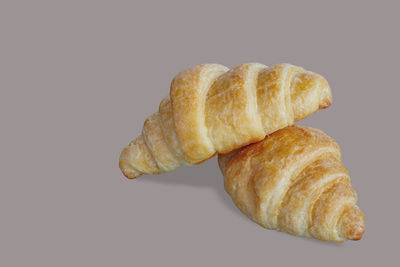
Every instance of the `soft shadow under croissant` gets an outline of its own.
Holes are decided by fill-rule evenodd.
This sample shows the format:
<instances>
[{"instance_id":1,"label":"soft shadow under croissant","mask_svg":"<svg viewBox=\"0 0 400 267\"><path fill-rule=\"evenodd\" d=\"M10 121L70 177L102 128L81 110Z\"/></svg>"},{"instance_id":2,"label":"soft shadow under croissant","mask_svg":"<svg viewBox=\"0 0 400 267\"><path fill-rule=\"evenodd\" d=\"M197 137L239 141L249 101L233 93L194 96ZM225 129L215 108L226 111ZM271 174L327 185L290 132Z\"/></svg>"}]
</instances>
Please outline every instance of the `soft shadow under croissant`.
<instances>
[{"instance_id":1,"label":"soft shadow under croissant","mask_svg":"<svg viewBox=\"0 0 400 267\"><path fill-rule=\"evenodd\" d=\"M227 153L242 146L262 140L266 135L285 127L331 104L331 91L327 82L322 76L299 67L288 64L281 64L270 67L257 63L250 63L241 65L230 70L224 66L217 64L203 64L195 66L181 72L173 79L169 96L163 99L159 107L159 111L147 118L143 127L142 134L123 149L119 162L120 168L126 177L134 178L144 174L157 174L173 170L185 164L190 165L201 163L218 153Z\"/></svg>"},{"instance_id":2,"label":"soft shadow under croissant","mask_svg":"<svg viewBox=\"0 0 400 267\"><path fill-rule=\"evenodd\" d=\"M251 219L265 228L282 231L295 235L315 238L320 240L340 242L346 240L358 240L362 237L365 227L364 215L356 204L357 196L351 185L348 173L342 162L340 148L334 140L319 130L307 127L290 126L273 133L262 141L224 155L219 155L219 164L224 176L225 188L238 208Z\"/></svg>"}]
</instances>

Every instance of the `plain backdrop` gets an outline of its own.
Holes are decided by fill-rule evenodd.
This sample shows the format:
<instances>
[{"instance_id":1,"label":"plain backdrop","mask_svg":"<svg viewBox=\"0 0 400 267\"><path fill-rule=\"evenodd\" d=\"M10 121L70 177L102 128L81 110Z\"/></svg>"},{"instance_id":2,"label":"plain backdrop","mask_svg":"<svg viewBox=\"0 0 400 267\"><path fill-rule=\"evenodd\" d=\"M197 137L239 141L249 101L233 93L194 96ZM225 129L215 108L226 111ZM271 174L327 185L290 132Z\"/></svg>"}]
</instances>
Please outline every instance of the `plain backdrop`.
<instances>
[{"instance_id":1,"label":"plain backdrop","mask_svg":"<svg viewBox=\"0 0 400 267\"><path fill-rule=\"evenodd\" d=\"M399 231L399 125L399 5L394 1L154 1L107 1L97 0L33 1L1 0L0 5L0 175L0 266L277 266L281 265L322 266L362 266L393 265L397 262ZM321 74L327 78L333 90L333 106L297 123L321 129L337 140L342 149L343 159L359 197L358 203L366 215L366 233L361 241L336 244L296 237L264 229L252 222L239 212L223 189L223 180L214 158L199 166L187 167L159 176L144 176L136 180L125 180L118 167L118 159L121 149L140 133L145 118L157 110L160 100L169 93L170 80L181 70L200 63L219 63L232 67L247 62L258 62L268 65L285 62L298 65Z\"/></svg>"}]
</instances>

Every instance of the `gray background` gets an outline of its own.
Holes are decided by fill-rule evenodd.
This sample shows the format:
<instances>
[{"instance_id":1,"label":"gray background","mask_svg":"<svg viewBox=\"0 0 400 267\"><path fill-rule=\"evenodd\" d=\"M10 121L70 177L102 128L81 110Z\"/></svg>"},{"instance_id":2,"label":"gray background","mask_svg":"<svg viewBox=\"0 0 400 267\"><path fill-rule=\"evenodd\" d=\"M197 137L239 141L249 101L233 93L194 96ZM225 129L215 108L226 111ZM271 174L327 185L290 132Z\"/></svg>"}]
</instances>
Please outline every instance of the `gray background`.
<instances>
[{"instance_id":1,"label":"gray background","mask_svg":"<svg viewBox=\"0 0 400 267\"><path fill-rule=\"evenodd\" d=\"M208 266L223 265L238 266L299 264L303 266L372 265L397 262L399 230L399 126L399 6L393 1L322 1L308 2L264 1L235 3L231 1L159 1L3 1L0 5L0 90L1 137L0 142L1 171L0 200L0 266ZM321 129L336 139L342 148L343 158L359 196L359 205L366 214L366 232L362 241L339 244L325 243L266 230L253 223L238 211L224 191L222 180L215 158L200 166L188 167L160 176L145 176L133 181L124 179L118 168L118 157L123 146L140 133L144 119L158 108L159 101L169 92L169 84L174 75L191 65L215 62L231 67L254 60L269 65L286 62L302 66L325 76L333 89L333 106L298 123Z\"/></svg>"}]
</instances>

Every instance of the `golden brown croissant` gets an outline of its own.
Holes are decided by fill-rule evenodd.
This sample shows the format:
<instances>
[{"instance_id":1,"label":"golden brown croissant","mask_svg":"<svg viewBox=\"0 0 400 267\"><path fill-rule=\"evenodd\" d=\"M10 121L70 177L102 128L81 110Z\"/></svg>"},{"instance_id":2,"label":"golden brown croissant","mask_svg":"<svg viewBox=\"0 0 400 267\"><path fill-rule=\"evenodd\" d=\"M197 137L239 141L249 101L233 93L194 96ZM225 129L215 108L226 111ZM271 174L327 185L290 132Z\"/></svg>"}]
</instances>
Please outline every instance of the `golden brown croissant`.
<instances>
[{"instance_id":1,"label":"golden brown croissant","mask_svg":"<svg viewBox=\"0 0 400 267\"><path fill-rule=\"evenodd\" d=\"M262 141L224 155L219 155L219 164L224 176L225 188L239 209L251 219L265 228L283 231L294 235L310 237L327 241L360 240L363 234L365 221L363 213L356 204L357 197L356 192L352 189L348 173L342 163L340 149L333 139L317 129L295 126L290 126L273 133Z\"/></svg>"},{"instance_id":2,"label":"golden brown croissant","mask_svg":"<svg viewBox=\"0 0 400 267\"><path fill-rule=\"evenodd\" d=\"M134 178L142 174L157 174L173 170L184 164L191 165L203 162L218 153L226 153L248 144L262 140L266 135L285 127L331 104L331 91L327 82L322 76L299 67L287 64L281 64L270 67L257 63L250 63L241 65L230 70L224 66L216 64L203 64L192 67L178 74L171 83L170 95L162 100L158 111L146 119L141 135L124 148L120 157L119 166L126 177Z\"/></svg>"}]
</instances>

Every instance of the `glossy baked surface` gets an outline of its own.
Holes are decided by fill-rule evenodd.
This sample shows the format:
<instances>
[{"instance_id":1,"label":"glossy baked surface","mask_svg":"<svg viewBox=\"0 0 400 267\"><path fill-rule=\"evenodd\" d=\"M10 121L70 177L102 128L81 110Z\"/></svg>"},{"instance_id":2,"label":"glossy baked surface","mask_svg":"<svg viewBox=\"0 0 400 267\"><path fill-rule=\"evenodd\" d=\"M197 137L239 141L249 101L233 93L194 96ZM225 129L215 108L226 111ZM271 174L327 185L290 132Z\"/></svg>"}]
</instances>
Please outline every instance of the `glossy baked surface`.
<instances>
[{"instance_id":1,"label":"glossy baked surface","mask_svg":"<svg viewBox=\"0 0 400 267\"><path fill-rule=\"evenodd\" d=\"M225 188L238 208L251 219L266 228L280 230L294 235L310 237L322 240L339 242L347 239L360 240L364 232L364 215L356 204L357 197L356 193L351 187L349 175L341 160L340 148L334 140L321 131L313 128L296 126L290 126L275 132L267 137L262 141L234 151L225 155L219 155L219 164L224 176Z\"/></svg>"},{"instance_id":2,"label":"glossy baked surface","mask_svg":"<svg viewBox=\"0 0 400 267\"><path fill-rule=\"evenodd\" d=\"M261 140L268 134L285 127L331 104L331 90L326 80L320 75L289 64L281 64L270 67L257 63L250 63L241 65L230 70L224 66L217 64L202 64L187 69L178 74L171 83L170 95L162 100L158 111L145 120L141 136L132 141L121 153L119 165L125 176L129 178L134 178L142 174L157 174L173 170L184 164L191 165L200 163L212 157L217 153L227 153L233 150Z\"/></svg>"}]
</instances>

